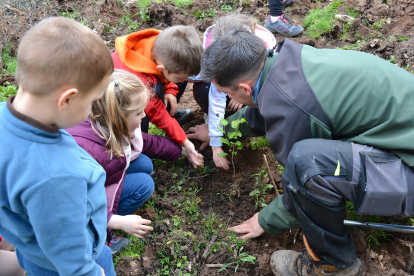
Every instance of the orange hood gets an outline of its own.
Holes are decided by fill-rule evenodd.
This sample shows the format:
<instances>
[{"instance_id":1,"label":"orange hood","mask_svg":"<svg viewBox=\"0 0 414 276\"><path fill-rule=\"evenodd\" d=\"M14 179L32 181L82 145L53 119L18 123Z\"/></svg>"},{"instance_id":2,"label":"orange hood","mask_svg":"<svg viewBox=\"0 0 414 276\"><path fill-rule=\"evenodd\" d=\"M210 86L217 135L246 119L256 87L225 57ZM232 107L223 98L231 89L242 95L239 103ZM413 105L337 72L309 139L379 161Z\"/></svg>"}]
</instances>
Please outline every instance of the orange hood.
<instances>
[{"instance_id":1,"label":"orange hood","mask_svg":"<svg viewBox=\"0 0 414 276\"><path fill-rule=\"evenodd\" d=\"M115 43L116 52L117 51L122 62L129 68L133 70L138 72L156 75L160 78L161 83L165 83L168 82L160 71L156 69L157 64L153 61L152 56L152 50L154 42L157 37L162 31L154 29L146 29L141 31L140 31L116 38Z\"/></svg>"}]
</instances>

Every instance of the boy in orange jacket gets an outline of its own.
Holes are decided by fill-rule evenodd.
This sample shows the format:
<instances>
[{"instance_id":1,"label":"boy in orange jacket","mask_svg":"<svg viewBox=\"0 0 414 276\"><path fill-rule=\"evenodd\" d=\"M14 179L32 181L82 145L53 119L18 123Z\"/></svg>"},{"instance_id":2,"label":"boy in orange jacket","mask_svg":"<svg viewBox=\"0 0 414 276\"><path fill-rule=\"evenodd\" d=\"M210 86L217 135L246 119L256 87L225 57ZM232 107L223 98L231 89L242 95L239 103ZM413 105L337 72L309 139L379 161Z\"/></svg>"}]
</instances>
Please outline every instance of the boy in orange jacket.
<instances>
[{"instance_id":1,"label":"boy in orange jacket","mask_svg":"<svg viewBox=\"0 0 414 276\"><path fill-rule=\"evenodd\" d=\"M193 115L191 110L178 110L178 101L185 89L188 77L199 74L200 70L201 55L203 51L202 43L194 27L177 25L168 28L163 31L152 29L147 29L117 38L115 42L116 51L113 52L112 57L114 62L115 68L130 72L139 77L152 93L148 104L145 110L149 121L166 132L170 138L185 148L193 164L198 165L202 165L198 159L202 157L195 149L194 145L187 139L187 136L177 120L183 123ZM141 129L145 132L147 128L143 120ZM166 111L168 106L170 107L170 112Z\"/></svg>"}]
</instances>

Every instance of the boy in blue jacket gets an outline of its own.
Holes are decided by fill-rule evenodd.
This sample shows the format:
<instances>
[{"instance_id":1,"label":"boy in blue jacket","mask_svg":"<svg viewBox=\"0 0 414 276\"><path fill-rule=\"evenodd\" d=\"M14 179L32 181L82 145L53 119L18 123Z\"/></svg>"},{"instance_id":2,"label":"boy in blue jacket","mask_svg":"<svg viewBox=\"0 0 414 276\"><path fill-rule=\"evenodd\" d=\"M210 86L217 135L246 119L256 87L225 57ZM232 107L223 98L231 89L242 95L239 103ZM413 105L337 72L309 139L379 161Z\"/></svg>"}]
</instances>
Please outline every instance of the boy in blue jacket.
<instances>
[{"instance_id":1,"label":"boy in blue jacket","mask_svg":"<svg viewBox=\"0 0 414 276\"><path fill-rule=\"evenodd\" d=\"M106 217L105 172L94 159L77 145L74 139L63 129L78 125L86 119L91 110L92 102L101 98L113 72L113 64L110 52L102 40L88 28L74 21L59 17L52 17L41 21L24 35L18 48L16 78L19 88L17 95L9 98L7 102L0 103L0 151L2 155L0 162L0 234L15 246L19 263L26 271L28 275L115 275L110 249L105 245L107 221Z\"/></svg>"}]
</instances>

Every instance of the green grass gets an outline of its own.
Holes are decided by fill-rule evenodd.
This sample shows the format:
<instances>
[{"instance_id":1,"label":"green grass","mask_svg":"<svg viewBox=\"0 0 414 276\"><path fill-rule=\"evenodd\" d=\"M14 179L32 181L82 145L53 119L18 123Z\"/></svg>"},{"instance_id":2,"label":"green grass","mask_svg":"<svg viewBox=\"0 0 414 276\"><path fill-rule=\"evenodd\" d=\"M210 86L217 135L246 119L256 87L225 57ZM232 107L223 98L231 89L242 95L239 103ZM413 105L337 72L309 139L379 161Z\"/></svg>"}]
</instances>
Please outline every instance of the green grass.
<instances>
[{"instance_id":1,"label":"green grass","mask_svg":"<svg viewBox=\"0 0 414 276\"><path fill-rule=\"evenodd\" d=\"M387 244L391 241L390 239L392 235L388 232L380 230L376 230L365 228L367 229L362 229L369 248L370 248L374 245L379 246L383 246ZM369 215L367 216L363 216L356 214L353 203L346 201L346 218L353 221L365 222L382 223L383 222L380 216Z\"/></svg>"},{"instance_id":2,"label":"green grass","mask_svg":"<svg viewBox=\"0 0 414 276\"><path fill-rule=\"evenodd\" d=\"M12 44L7 45L9 46L4 47L1 54L3 65L0 76L4 74L7 75L14 75L17 67L17 58L15 57L11 57L9 53L10 53L10 51L13 46Z\"/></svg>"},{"instance_id":3,"label":"green grass","mask_svg":"<svg viewBox=\"0 0 414 276\"><path fill-rule=\"evenodd\" d=\"M318 8L311 10L305 19L303 23L303 27L306 28L306 34L312 39L320 37L323 34L332 31L335 25L334 15L338 13L338 8L343 4L343 0L338 0L333 2L329 5L323 8Z\"/></svg>"},{"instance_id":4,"label":"green grass","mask_svg":"<svg viewBox=\"0 0 414 276\"><path fill-rule=\"evenodd\" d=\"M3 48L1 55L3 64L3 68L1 68L1 72L0 77L3 75L15 75L15 73L17 66L17 60L15 57L11 57L9 53L13 45L9 45ZM0 86L0 102L2 101L6 101L10 96L16 94L17 92L17 87L8 82L5 82L6 86Z\"/></svg>"},{"instance_id":5,"label":"green grass","mask_svg":"<svg viewBox=\"0 0 414 276\"><path fill-rule=\"evenodd\" d=\"M252 138L248 141L248 145L253 149L251 150L262 150L263 147L268 147L270 146L268 140L266 136L261 136Z\"/></svg>"},{"instance_id":6,"label":"green grass","mask_svg":"<svg viewBox=\"0 0 414 276\"><path fill-rule=\"evenodd\" d=\"M194 11L193 14L195 16L200 20L202 20L209 17L213 17L216 13L216 9L212 8L209 9L204 11L198 10Z\"/></svg>"},{"instance_id":7,"label":"green grass","mask_svg":"<svg viewBox=\"0 0 414 276\"><path fill-rule=\"evenodd\" d=\"M174 2L175 6L180 7L184 7L191 8L194 0L175 0Z\"/></svg>"},{"instance_id":8,"label":"green grass","mask_svg":"<svg viewBox=\"0 0 414 276\"><path fill-rule=\"evenodd\" d=\"M402 37L398 36L398 42L408 41L408 37Z\"/></svg>"}]
</instances>

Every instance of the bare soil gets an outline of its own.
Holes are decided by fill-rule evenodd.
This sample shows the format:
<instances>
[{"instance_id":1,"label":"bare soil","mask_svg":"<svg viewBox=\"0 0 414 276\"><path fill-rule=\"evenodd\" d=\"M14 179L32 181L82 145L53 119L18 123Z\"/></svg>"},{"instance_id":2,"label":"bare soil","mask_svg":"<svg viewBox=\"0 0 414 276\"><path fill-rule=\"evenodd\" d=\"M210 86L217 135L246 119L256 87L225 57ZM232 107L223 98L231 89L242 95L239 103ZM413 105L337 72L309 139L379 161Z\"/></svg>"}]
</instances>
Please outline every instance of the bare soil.
<instances>
[{"instance_id":1,"label":"bare soil","mask_svg":"<svg viewBox=\"0 0 414 276\"><path fill-rule=\"evenodd\" d=\"M158 275L163 265L159 261L161 251L168 256L175 256L174 248L168 244L174 241L181 245L180 254L187 256L189 263L186 267L170 272L170 275L182 275L186 273L201 275L219 275L216 268L208 268L206 264L225 264L232 261L232 253L224 246L230 239L224 227L219 228L220 223L230 227L238 224L249 218L262 208L255 208L255 199L248 194L256 188L256 180L252 176L265 168L264 153L270 162L269 169L277 184L281 188L278 164L269 148L253 151L245 141L243 149L235 156L236 176L234 180L232 173L217 169L202 177L188 173L190 169L187 159L164 164L156 169L156 190L152 198L152 206L138 210L138 214L153 221L156 235L148 235L145 242L145 253L140 257L124 257L119 260L116 269L118 275ZM331 48L342 47L353 44L360 40L365 40L356 50L367 52L392 61L397 65L410 70L414 63L414 37L413 33L414 17L414 0L344 0L344 3L361 13L350 28L348 38L344 40L339 39L343 28L340 24L333 32L316 39L311 39L304 34L292 40L319 48ZM233 10L253 16L263 25L269 13L268 3L262 0L252 1L247 5L234 0L226 1L195 0L191 7L176 7L173 2L154 3L150 4L149 12L150 20L140 25L138 29L153 28L163 29L169 26L180 24L194 26L199 32L201 38L205 29L214 23L216 19L229 12L219 9L224 4L233 5ZM409 275L414 272L413 259L414 236L393 233L384 247L373 244L368 248L367 237L362 230L354 228L352 232L358 256L365 263L366 275ZM79 11L82 17L106 42L110 50L114 50L115 37L129 33L128 26L117 26L118 20L127 13L132 14L134 20L140 20L138 13L139 9L130 4L125 4L111 0L106 4L101 0L92 1L76 0L59 0L59 12ZM244 247L243 251L258 258L255 264L243 264L235 275L273 275L268 264L273 251L285 249L300 251L304 247L301 231L292 230L279 237L266 234L247 243ZM201 188L196 197L196 204L203 214L194 220L188 219L191 215L183 216L187 221L178 230L172 219L187 212L178 206L186 200L182 193L170 187L176 186L180 175L187 175L185 180L181 185L182 189L187 190L195 185ZM211 242L202 232L202 218L211 213L216 213L218 222L215 226L219 236L216 249L206 258L201 257L205 247ZM286 16L294 19L295 24L301 24L309 10L328 5L330 1L316 2L309 0L296 0L294 5L285 10ZM203 115L192 96L192 88L189 84L180 104L180 108L193 108L196 113L195 119L183 127L188 128L204 122ZM192 14L198 11L205 11L210 9L216 9L215 17L206 17L201 20ZM205 164L213 168L211 148L204 150ZM265 197L266 203L270 203L275 197L276 191L272 188ZM371 24L386 19L386 24L380 30L375 30ZM5 76L0 81L0 85L14 80L11 76ZM234 274L234 270L227 269L220 274ZM272 184L271 179L267 176L262 183ZM407 41L398 42L398 37L408 37ZM284 38L279 35L275 35L278 41ZM194 245L198 245L200 250L194 250ZM201 142L194 141L197 148ZM191 235L182 235L190 231Z\"/></svg>"}]
</instances>

